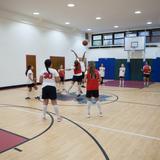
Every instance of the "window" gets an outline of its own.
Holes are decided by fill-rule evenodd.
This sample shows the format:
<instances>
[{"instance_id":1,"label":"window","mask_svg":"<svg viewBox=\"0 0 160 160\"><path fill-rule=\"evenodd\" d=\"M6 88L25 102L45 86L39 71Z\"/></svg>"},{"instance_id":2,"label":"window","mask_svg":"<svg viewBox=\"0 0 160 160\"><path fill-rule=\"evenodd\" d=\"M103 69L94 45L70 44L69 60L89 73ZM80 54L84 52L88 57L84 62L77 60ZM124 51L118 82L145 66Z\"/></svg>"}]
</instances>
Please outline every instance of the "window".
<instances>
[{"instance_id":1,"label":"window","mask_svg":"<svg viewBox=\"0 0 160 160\"><path fill-rule=\"evenodd\" d=\"M92 46L102 46L102 35L93 35L92 38Z\"/></svg>"},{"instance_id":2,"label":"window","mask_svg":"<svg viewBox=\"0 0 160 160\"><path fill-rule=\"evenodd\" d=\"M124 33L115 33L114 36L114 45L118 45L123 46L124 44Z\"/></svg>"},{"instance_id":3,"label":"window","mask_svg":"<svg viewBox=\"0 0 160 160\"><path fill-rule=\"evenodd\" d=\"M113 39L113 35L111 34L107 34L109 35L104 35L104 39L106 40L111 39Z\"/></svg>"},{"instance_id":4,"label":"window","mask_svg":"<svg viewBox=\"0 0 160 160\"><path fill-rule=\"evenodd\" d=\"M114 38L124 38L124 33L116 33L115 35L114 33Z\"/></svg>"},{"instance_id":5,"label":"window","mask_svg":"<svg viewBox=\"0 0 160 160\"><path fill-rule=\"evenodd\" d=\"M124 45L124 38L122 39L114 39L114 45L121 45L119 46Z\"/></svg>"},{"instance_id":6,"label":"window","mask_svg":"<svg viewBox=\"0 0 160 160\"><path fill-rule=\"evenodd\" d=\"M138 36L150 36L150 35L149 31L140 31L139 33L138 31Z\"/></svg>"},{"instance_id":7,"label":"window","mask_svg":"<svg viewBox=\"0 0 160 160\"><path fill-rule=\"evenodd\" d=\"M152 36L152 40L151 41L152 43L156 43L160 42L160 36Z\"/></svg>"},{"instance_id":8,"label":"window","mask_svg":"<svg viewBox=\"0 0 160 160\"><path fill-rule=\"evenodd\" d=\"M138 36L145 36L146 38L146 43L150 43L150 39L151 39L150 35L150 31L139 31L138 34Z\"/></svg>"},{"instance_id":9,"label":"window","mask_svg":"<svg viewBox=\"0 0 160 160\"><path fill-rule=\"evenodd\" d=\"M101 40L102 39L102 35L95 35L94 37L93 35L93 40Z\"/></svg>"},{"instance_id":10,"label":"window","mask_svg":"<svg viewBox=\"0 0 160 160\"><path fill-rule=\"evenodd\" d=\"M103 43L104 46L108 46L113 44L112 40L104 40Z\"/></svg>"},{"instance_id":11,"label":"window","mask_svg":"<svg viewBox=\"0 0 160 160\"><path fill-rule=\"evenodd\" d=\"M152 31L152 36L160 36L160 30L154 30L156 31Z\"/></svg>"},{"instance_id":12,"label":"window","mask_svg":"<svg viewBox=\"0 0 160 160\"><path fill-rule=\"evenodd\" d=\"M93 46L102 46L102 42L100 41L93 41Z\"/></svg>"},{"instance_id":13,"label":"window","mask_svg":"<svg viewBox=\"0 0 160 160\"><path fill-rule=\"evenodd\" d=\"M151 42L154 43L159 43L160 41L160 29L155 29L157 30L152 30Z\"/></svg>"},{"instance_id":14,"label":"window","mask_svg":"<svg viewBox=\"0 0 160 160\"><path fill-rule=\"evenodd\" d=\"M126 32L126 37L136 37L137 35L137 33L135 32Z\"/></svg>"},{"instance_id":15,"label":"window","mask_svg":"<svg viewBox=\"0 0 160 160\"><path fill-rule=\"evenodd\" d=\"M98 34L92 35L92 46L97 46L101 47L102 46L107 46L105 47L109 46L116 45L119 47L124 46L124 41L125 37L129 37L144 36L146 37L146 43L160 43L160 28L156 29L138 30L137 31L133 30L134 31L128 31L120 32L110 33Z\"/></svg>"},{"instance_id":16,"label":"window","mask_svg":"<svg viewBox=\"0 0 160 160\"><path fill-rule=\"evenodd\" d=\"M113 34L107 34L103 36L103 44L104 46L108 46L113 44Z\"/></svg>"}]
</instances>

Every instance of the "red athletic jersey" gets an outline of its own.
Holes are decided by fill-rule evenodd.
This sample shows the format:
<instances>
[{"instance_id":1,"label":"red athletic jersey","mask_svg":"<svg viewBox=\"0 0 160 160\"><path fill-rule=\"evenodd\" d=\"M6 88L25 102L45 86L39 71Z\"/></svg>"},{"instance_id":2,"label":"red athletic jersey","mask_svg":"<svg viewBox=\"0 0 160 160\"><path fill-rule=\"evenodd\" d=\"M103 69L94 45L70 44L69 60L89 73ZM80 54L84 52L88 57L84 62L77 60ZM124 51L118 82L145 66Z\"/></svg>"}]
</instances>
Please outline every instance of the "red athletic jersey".
<instances>
[{"instance_id":1,"label":"red athletic jersey","mask_svg":"<svg viewBox=\"0 0 160 160\"><path fill-rule=\"evenodd\" d=\"M60 77L65 77L65 73L64 69L59 69L59 71L58 72Z\"/></svg>"},{"instance_id":2,"label":"red athletic jersey","mask_svg":"<svg viewBox=\"0 0 160 160\"><path fill-rule=\"evenodd\" d=\"M143 68L143 73L146 74L150 74L151 70L151 67L148 65L144 65Z\"/></svg>"},{"instance_id":3,"label":"red athletic jersey","mask_svg":"<svg viewBox=\"0 0 160 160\"><path fill-rule=\"evenodd\" d=\"M76 75L76 74L79 74L82 73L81 66L79 62L77 67L76 66L74 66L76 68L74 69L74 74ZM77 68L77 69L76 69Z\"/></svg>"},{"instance_id":4,"label":"red athletic jersey","mask_svg":"<svg viewBox=\"0 0 160 160\"><path fill-rule=\"evenodd\" d=\"M95 69L96 78L92 78L90 73L88 71L86 75L87 81L87 87L86 87L88 91L93 90L98 90L99 88L99 81L100 77L99 72Z\"/></svg>"}]
</instances>

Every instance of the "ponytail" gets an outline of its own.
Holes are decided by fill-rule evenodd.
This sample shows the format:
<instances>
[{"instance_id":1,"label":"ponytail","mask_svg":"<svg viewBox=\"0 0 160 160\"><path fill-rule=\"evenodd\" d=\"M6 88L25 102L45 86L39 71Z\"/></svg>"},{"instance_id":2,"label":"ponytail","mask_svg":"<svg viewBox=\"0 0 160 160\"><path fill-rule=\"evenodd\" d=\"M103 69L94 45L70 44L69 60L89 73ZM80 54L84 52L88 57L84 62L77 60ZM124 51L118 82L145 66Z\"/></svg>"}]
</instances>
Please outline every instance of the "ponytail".
<instances>
[{"instance_id":1,"label":"ponytail","mask_svg":"<svg viewBox=\"0 0 160 160\"><path fill-rule=\"evenodd\" d=\"M49 67L50 69L51 66L51 60L50 59L46 59L44 63L47 71L50 75Z\"/></svg>"},{"instance_id":2,"label":"ponytail","mask_svg":"<svg viewBox=\"0 0 160 160\"><path fill-rule=\"evenodd\" d=\"M27 76L29 70L31 69L31 65L28 65L26 70L25 75Z\"/></svg>"},{"instance_id":3,"label":"ponytail","mask_svg":"<svg viewBox=\"0 0 160 160\"><path fill-rule=\"evenodd\" d=\"M91 76L91 78L96 78L95 67L95 63L94 62L90 62L89 67L89 72Z\"/></svg>"}]
</instances>

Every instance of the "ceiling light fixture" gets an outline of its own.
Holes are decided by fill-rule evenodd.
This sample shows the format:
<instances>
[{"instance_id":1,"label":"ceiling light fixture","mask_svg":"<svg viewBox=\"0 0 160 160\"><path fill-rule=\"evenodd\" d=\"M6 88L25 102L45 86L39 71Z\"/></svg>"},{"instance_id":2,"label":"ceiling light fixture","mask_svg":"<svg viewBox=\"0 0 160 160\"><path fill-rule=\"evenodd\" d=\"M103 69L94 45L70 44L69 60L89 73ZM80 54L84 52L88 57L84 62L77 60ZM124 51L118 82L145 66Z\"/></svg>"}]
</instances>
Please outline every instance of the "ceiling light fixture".
<instances>
[{"instance_id":1,"label":"ceiling light fixture","mask_svg":"<svg viewBox=\"0 0 160 160\"><path fill-rule=\"evenodd\" d=\"M74 4L70 3L72 4L67 4L68 7L75 7L75 4Z\"/></svg>"},{"instance_id":2,"label":"ceiling light fixture","mask_svg":"<svg viewBox=\"0 0 160 160\"><path fill-rule=\"evenodd\" d=\"M66 25L69 25L71 23L69 22L65 22Z\"/></svg>"},{"instance_id":3,"label":"ceiling light fixture","mask_svg":"<svg viewBox=\"0 0 160 160\"><path fill-rule=\"evenodd\" d=\"M115 25L114 28L119 28L119 26Z\"/></svg>"},{"instance_id":4,"label":"ceiling light fixture","mask_svg":"<svg viewBox=\"0 0 160 160\"><path fill-rule=\"evenodd\" d=\"M101 20L103 18L99 17L96 17L96 20Z\"/></svg>"},{"instance_id":5,"label":"ceiling light fixture","mask_svg":"<svg viewBox=\"0 0 160 160\"><path fill-rule=\"evenodd\" d=\"M86 29L89 31L93 30L89 28L90 29Z\"/></svg>"},{"instance_id":6,"label":"ceiling light fixture","mask_svg":"<svg viewBox=\"0 0 160 160\"><path fill-rule=\"evenodd\" d=\"M41 13L37 12L33 12L33 15L39 15Z\"/></svg>"},{"instance_id":7,"label":"ceiling light fixture","mask_svg":"<svg viewBox=\"0 0 160 160\"><path fill-rule=\"evenodd\" d=\"M150 25L153 23L150 21L145 24Z\"/></svg>"},{"instance_id":8,"label":"ceiling light fixture","mask_svg":"<svg viewBox=\"0 0 160 160\"><path fill-rule=\"evenodd\" d=\"M138 10L133 13L135 14L141 14L142 12Z\"/></svg>"}]
</instances>

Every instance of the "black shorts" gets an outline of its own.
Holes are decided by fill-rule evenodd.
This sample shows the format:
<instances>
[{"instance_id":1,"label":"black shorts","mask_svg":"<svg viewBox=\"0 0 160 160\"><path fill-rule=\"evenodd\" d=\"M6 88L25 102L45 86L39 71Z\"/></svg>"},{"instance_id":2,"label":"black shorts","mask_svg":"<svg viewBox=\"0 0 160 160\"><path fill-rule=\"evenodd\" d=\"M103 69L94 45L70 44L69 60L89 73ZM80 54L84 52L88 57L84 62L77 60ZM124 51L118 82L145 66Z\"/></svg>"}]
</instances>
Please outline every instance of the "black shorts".
<instances>
[{"instance_id":1,"label":"black shorts","mask_svg":"<svg viewBox=\"0 0 160 160\"><path fill-rule=\"evenodd\" d=\"M52 86L46 86L42 88L42 99L49 99L53 100L57 99L56 87Z\"/></svg>"},{"instance_id":2,"label":"black shorts","mask_svg":"<svg viewBox=\"0 0 160 160\"><path fill-rule=\"evenodd\" d=\"M124 76L119 76L120 79L124 79Z\"/></svg>"},{"instance_id":3,"label":"black shorts","mask_svg":"<svg viewBox=\"0 0 160 160\"><path fill-rule=\"evenodd\" d=\"M93 98L98 98L99 96L99 90L88 90L90 91L86 91L86 97L88 98L95 97Z\"/></svg>"},{"instance_id":4,"label":"black shorts","mask_svg":"<svg viewBox=\"0 0 160 160\"><path fill-rule=\"evenodd\" d=\"M64 82L64 77L60 77L60 82Z\"/></svg>"},{"instance_id":5,"label":"black shorts","mask_svg":"<svg viewBox=\"0 0 160 160\"><path fill-rule=\"evenodd\" d=\"M82 76L73 76L73 82L82 82Z\"/></svg>"},{"instance_id":6,"label":"black shorts","mask_svg":"<svg viewBox=\"0 0 160 160\"><path fill-rule=\"evenodd\" d=\"M84 79L85 73L86 72L82 72L82 79Z\"/></svg>"},{"instance_id":7,"label":"black shorts","mask_svg":"<svg viewBox=\"0 0 160 160\"><path fill-rule=\"evenodd\" d=\"M34 87L36 84L34 83L30 83L32 84L28 84L27 87L30 88Z\"/></svg>"},{"instance_id":8,"label":"black shorts","mask_svg":"<svg viewBox=\"0 0 160 160\"><path fill-rule=\"evenodd\" d=\"M149 78L151 76L149 74L145 74L143 75L145 78Z\"/></svg>"}]
</instances>

